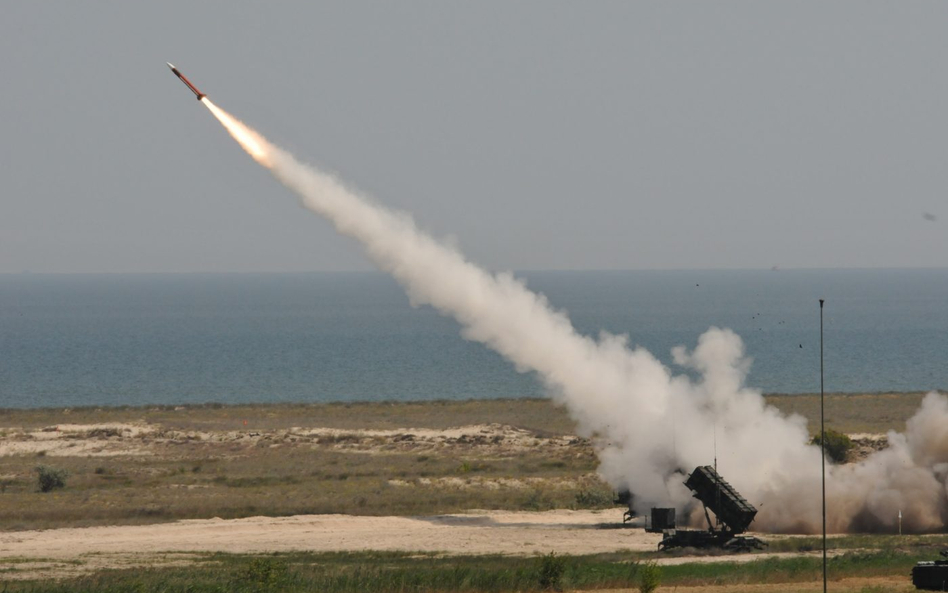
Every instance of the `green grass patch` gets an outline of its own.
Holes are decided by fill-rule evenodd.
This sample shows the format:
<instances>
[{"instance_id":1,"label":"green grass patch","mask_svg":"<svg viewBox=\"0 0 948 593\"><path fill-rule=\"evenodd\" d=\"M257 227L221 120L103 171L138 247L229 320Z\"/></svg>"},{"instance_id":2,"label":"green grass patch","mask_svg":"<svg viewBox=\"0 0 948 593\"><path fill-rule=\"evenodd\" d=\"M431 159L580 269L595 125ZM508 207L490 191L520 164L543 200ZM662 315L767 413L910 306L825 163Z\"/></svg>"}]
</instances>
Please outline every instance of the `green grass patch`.
<instances>
[{"instance_id":1,"label":"green grass patch","mask_svg":"<svg viewBox=\"0 0 948 593\"><path fill-rule=\"evenodd\" d=\"M638 587L645 577L659 579L663 587L681 587L705 585L772 584L818 581L821 573L820 557L768 558L749 562L697 563L652 567L648 560L660 557L653 554L611 554L588 556L543 556L530 558L497 556L446 557L424 553L365 552L361 553L292 553L265 555L207 554L192 566L103 571L76 579L56 581L25 581L4 583L2 592L27 592L74 593L82 591L158 593L249 592L267 591L345 593L370 593L395 591L406 593L539 591L548 590L585 590ZM912 565L925 556L897 551L852 552L829 560L830 579L907 575Z\"/></svg>"},{"instance_id":2,"label":"green grass patch","mask_svg":"<svg viewBox=\"0 0 948 593\"><path fill-rule=\"evenodd\" d=\"M790 583L814 581L822 577L822 558L814 555L788 558L766 558L744 563L719 562L713 563L693 563L662 567L662 584L667 585L687 586ZM907 575L916 562L930 557L895 551L853 552L830 558L828 562L828 573L831 580L856 577L872 577L894 575Z\"/></svg>"},{"instance_id":3,"label":"green grass patch","mask_svg":"<svg viewBox=\"0 0 948 593\"><path fill-rule=\"evenodd\" d=\"M903 536L893 535L858 534L835 537L828 537L827 542L827 549L832 551L845 550L896 550L908 553L929 555L933 557L938 557L938 552L948 547L948 535L907 535ZM764 536L769 545L766 551L771 552L805 552L822 550L822 539L817 536L781 538Z\"/></svg>"}]
</instances>

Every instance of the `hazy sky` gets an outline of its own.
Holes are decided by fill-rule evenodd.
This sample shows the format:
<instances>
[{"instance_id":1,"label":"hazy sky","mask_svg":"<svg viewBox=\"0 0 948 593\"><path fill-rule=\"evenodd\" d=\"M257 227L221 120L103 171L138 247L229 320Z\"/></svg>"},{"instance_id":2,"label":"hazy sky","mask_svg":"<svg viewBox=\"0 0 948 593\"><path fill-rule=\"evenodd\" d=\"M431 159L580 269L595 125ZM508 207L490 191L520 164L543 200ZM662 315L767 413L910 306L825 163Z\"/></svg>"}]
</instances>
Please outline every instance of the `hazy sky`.
<instances>
[{"instance_id":1,"label":"hazy sky","mask_svg":"<svg viewBox=\"0 0 948 593\"><path fill-rule=\"evenodd\" d=\"M948 3L930 2L398 2L9 2L0 22L0 197L0 272L141 272L342 270L371 268L354 242L341 238L243 153L164 64L172 61L218 104L310 163L327 168L380 202L412 213L423 228L455 241L472 259L493 269L580 269L948 266Z\"/></svg>"}]
</instances>

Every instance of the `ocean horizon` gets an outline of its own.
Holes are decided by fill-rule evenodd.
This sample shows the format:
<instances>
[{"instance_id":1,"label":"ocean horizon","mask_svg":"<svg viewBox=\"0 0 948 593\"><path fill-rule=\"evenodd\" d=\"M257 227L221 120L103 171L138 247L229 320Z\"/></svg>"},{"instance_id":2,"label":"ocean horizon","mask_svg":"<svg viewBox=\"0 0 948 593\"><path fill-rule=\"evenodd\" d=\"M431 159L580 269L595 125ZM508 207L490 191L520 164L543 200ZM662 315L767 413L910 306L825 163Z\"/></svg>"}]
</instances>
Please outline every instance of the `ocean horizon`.
<instances>
[{"instance_id":1,"label":"ocean horizon","mask_svg":"<svg viewBox=\"0 0 948 593\"><path fill-rule=\"evenodd\" d=\"M0 407L16 408L211 403L402 401L542 397L545 390L533 373L519 373L510 363L481 344L463 339L459 324L427 306L415 308L395 281L381 272L310 272L304 273L108 274L0 274ZM555 308L566 313L581 334L596 337L601 331L628 336L630 346L645 348L677 374L686 372L672 364L671 348L681 345L690 349L709 327L728 327L742 337L751 366L746 385L766 393L811 393L819 391L819 298L824 298L826 392L911 392L948 389L948 269L835 269L620 271L528 271L515 273L530 289L544 294Z\"/></svg>"}]
</instances>

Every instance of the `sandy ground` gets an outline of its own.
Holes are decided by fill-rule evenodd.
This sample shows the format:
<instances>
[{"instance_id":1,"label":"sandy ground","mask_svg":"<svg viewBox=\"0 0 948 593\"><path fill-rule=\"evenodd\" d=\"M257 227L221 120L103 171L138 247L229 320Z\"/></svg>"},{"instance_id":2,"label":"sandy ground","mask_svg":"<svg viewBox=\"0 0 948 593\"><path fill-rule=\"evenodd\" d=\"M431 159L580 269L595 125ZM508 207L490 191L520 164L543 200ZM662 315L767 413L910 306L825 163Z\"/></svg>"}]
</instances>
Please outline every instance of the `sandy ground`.
<instances>
[{"instance_id":1,"label":"sandy ground","mask_svg":"<svg viewBox=\"0 0 948 593\"><path fill-rule=\"evenodd\" d=\"M98 424L57 424L34 430L11 427L0 436L0 456L23 455L75 456L80 457L141 456L154 455L154 446L192 442L234 443L249 446L264 443L275 444L324 445L335 449L373 453L382 453L393 450L430 451L460 446L475 447L483 452L509 455L522 453L536 447L565 448L588 445L588 440L570 435L542 436L530 431L502 424L469 425L445 429L402 428L395 430L378 430L293 427L275 430L187 431L169 430L145 423L102 423ZM860 433L850 435L854 445L850 461L859 460L887 446L887 435Z\"/></svg>"},{"instance_id":2,"label":"sandy ground","mask_svg":"<svg viewBox=\"0 0 948 593\"><path fill-rule=\"evenodd\" d=\"M620 551L655 551L661 535L645 533L641 528L615 528L621 521L621 508L599 511L495 512L484 511L427 517L374 517L339 515L308 515L276 518L258 517L230 520L192 520L144 526L116 526L25 531L0 534L0 562L16 565L18 570L5 578L66 577L106 567L164 566L194 561L193 553L219 552L234 553L259 553L285 551L420 551L458 555L503 554L528 556L553 552L560 554L587 554ZM662 558L659 563L747 561L790 554L738 554L734 555Z\"/></svg>"},{"instance_id":3,"label":"sandy ground","mask_svg":"<svg viewBox=\"0 0 948 593\"><path fill-rule=\"evenodd\" d=\"M295 444L299 445L328 446L334 449L370 453L382 453L393 450L430 451L462 446L475 447L485 452L516 454L538 447L573 447L588 444L587 440L574 436L540 436L530 431L502 424L471 425L438 430L414 428L391 430L372 430L293 427L275 430L189 431L170 430L147 424L59 424L33 430L11 427L0 438L0 456L43 454L53 457L67 457L154 456L154 446L195 442L239 444L247 447L261 444L280 445Z\"/></svg>"},{"instance_id":4,"label":"sandy ground","mask_svg":"<svg viewBox=\"0 0 948 593\"><path fill-rule=\"evenodd\" d=\"M621 550L654 551L661 536L634 529L601 528L601 524L621 523L621 509L603 511L483 512L427 517L375 517L336 515L308 515L276 518L258 517L230 520L191 520L144 526L114 526L0 533L0 558L77 558L91 554L153 554L163 552L214 552L249 553L300 550L325 551L393 550L439 552L451 554L504 554L529 555L554 551L561 554L585 554Z\"/></svg>"},{"instance_id":5,"label":"sandy ground","mask_svg":"<svg viewBox=\"0 0 948 593\"><path fill-rule=\"evenodd\" d=\"M34 455L99 457L148 455L152 453L138 445L144 437L155 432L153 427L129 424L63 424L30 431L13 429L0 440L0 456L21 455ZM128 445L133 441L136 445Z\"/></svg>"},{"instance_id":6,"label":"sandy ground","mask_svg":"<svg viewBox=\"0 0 948 593\"><path fill-rule=\"evenodd\" d=\"M622 509L600 511L492 512L484 511L427 517L366 517L346 515L301 515L293 517L255 517L227 520L220 519L183 521L154 525L95 527L0 533L0 563L17 567L16 571L0 576L0 580L74 576L104 568L179 565L201 560L196 554L209 552L252 553L303 551L321 552L370 550L436 552L450 555L503 554L529 556L540 554L590 554L621 551L655 551L661 536L636 528L615 528L622 519ZM800 554L768 553L712 556L677 556L657 559L659 564L681 564L691 562L741 562Z\"/></svg>"}]
</instances>

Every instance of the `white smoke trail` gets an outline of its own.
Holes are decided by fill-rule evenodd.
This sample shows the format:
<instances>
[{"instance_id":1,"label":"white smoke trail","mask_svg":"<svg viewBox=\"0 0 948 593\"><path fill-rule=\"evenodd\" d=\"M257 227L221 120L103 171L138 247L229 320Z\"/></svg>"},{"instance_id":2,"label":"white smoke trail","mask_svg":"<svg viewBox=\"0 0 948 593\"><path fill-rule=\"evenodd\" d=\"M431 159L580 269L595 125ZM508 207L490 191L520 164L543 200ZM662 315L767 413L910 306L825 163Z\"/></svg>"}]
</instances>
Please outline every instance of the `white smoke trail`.
<instances>
[{"instance_id":1,"label":"white smoke trail","mask_svg":"<svg viewBox=\"0 0 948 593\"><path fill-rule=\"evenodd\" d=\"M802 417L786 417L765 403L760 393L743 386L749 365L740 338L728 329L712 328L701 336L693 353L679 347L674 353L676 363L699 372L700 381L674 375L645 349L629 347L627 337L602 333L597 340L577 334L565 315L508 273L491 274L466 260L460 253L419 230L409 216L377 205L351 191L333 177L301 163L205 99L204 103L254 159L299 196L304 206L328 219L341 233L359 240L376 265L396 278L416 305L427 304L460 322L465 337L488 345L514 363L519 371L536 371L555 400L566 407L584 436L594 436L601 462L600 474L615 487L631 489L641 510L654 505L688 507L693 499L682 483L682 472L710 463L715 434L722 475L760 509L755 527L760 530L815 532L820 526L819 449L807 445L808 434ZM906 436L889 434L893 446L858 465L833 468L828 482L832 529L886 529L901 508L908 530L931 530L943 527L947 507L945 481L948 468L948 400L932 394L912 421Z\"/></svg>"}]
</instances>

